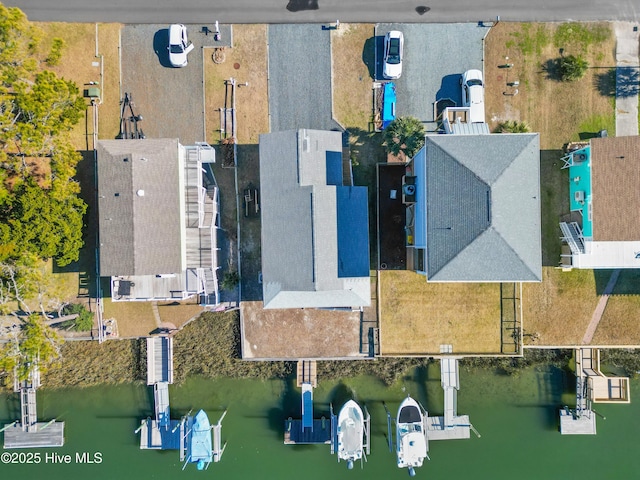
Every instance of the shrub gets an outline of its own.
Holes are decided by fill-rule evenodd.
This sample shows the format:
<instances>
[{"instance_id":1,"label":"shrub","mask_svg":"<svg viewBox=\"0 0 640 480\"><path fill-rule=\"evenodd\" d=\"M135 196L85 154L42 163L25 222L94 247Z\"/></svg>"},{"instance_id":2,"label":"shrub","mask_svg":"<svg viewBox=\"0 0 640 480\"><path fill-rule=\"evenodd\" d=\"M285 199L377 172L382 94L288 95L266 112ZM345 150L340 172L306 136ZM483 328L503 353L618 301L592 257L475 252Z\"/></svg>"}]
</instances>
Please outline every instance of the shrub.
<instances>
[{"instance_id":1,"label":"shrub","mask_svg":"<svg viewBox=\"0 0 640 480\"><path fill-rule=\"evenodd\" d=\"M48 66L54 66L58 64L62 56L62 51L66 45L64 40L61 38L54 38L50 52L45 61Z\"/></svg>"},{"instance_id":2,"label":"shrub","mask_svg":"<svg viewBox=\"0 0 640 480\"><path fill-rule=\"evenodd\" d=\"M530 128L526 122L521 122L513 120L507 120L498 124L497 133L526 133L530 132Z\"/></svg>"},{"instance_id":3,"label":"shrub","mask_svg":"<svg viewBox=\"0 0 640 480\"><path fill-rule=\"evenodd\" d=\"M560 73L562 81L574 81L582 78L585 74L588 67L588 62L581 56L568 55L561 57L559 63Z\"/></svg>"},{"instance_id":4,"label":"shrub","mask_svg":"<svg viewBox=\"0 0 640 480\"><path fill-rule=\"evenodd\" d=\"M221 285L225 290L232 290L239 284L240 278L236 271L225 272Z\"/></svg>"}]
</instances>

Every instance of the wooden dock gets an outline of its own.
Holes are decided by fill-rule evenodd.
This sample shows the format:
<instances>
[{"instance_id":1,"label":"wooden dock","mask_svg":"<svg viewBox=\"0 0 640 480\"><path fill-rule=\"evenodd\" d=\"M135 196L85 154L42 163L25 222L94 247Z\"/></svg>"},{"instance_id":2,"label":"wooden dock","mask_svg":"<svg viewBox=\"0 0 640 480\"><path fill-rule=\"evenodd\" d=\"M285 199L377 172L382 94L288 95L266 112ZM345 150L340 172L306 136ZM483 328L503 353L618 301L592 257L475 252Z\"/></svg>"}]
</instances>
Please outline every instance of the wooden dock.
<instances>
[{"instance_id":1,"label":"wooden dock","mask_svg":"<svg viewBox=\"0 0 640 480\"><path fill-rule=\"evenodd\" d=\"M180 450L185 447L183 445L185 434L185 420L171 420L167 426L160 426L156 420L150 419L145 419L142 423L139 429L141 435L140 440L140 449Z\"/></svg>"},{"instance_id":2,"label":"wooden dock","mask_svg":"<svg viewBox=\"0 0 640 480\"><path fill-rule=\"evenodd\" d=\"M594 412L590 411L578 417L572 412L567 409L560 409L560 431L562 435L596 435L596 416Z\"/></svg>"},{"instance_id":3,"label":"wooden dock","mask_svg":"<svg viewBox=\"0 0 640 480\"><path fill-rule=\"evenodd\" d=\"M314 360L303 360L297 362L297 386L300 387L306 383L310 384L313 388L317 387L317 362Z\"/></svg>"},{"instance_id":4,"label":"wooden dock","mask_svg":"<svg viewBox=\"0 0 640 480\"><path fill-rule=\"evenodd\" d=\"M4 449L32 448L51 447L60 447L64 445L64 422L53 422L41 422L33 424L29 430L23 429L19 423L5 425L4 436Z\"/></svg>"},{"instance_id":5,"label":"wooden dock","mask_svg":"<svg viewBox=\"0 0 640 480\"><path fill-rule=\"evenodd\" d=\"M173 337L160 336L158 337L147 337L147 385L152 385L161 382L165 382L169 384L173 383Z\"/></svg>"},{"instance_id":6,"label":"wooden dock","mask_svg":"<svg viewBox=\"0 0 640 480\"><path fill-rule=\"evenodd\" d=\"M470 432L471 426L468 415L454 416L450 424L445 424L445 417L441 416L427 417L425 419L426 428L425 429L429 440L442 440L465 439L470 438Z\"/></svg>"}]
</instances>

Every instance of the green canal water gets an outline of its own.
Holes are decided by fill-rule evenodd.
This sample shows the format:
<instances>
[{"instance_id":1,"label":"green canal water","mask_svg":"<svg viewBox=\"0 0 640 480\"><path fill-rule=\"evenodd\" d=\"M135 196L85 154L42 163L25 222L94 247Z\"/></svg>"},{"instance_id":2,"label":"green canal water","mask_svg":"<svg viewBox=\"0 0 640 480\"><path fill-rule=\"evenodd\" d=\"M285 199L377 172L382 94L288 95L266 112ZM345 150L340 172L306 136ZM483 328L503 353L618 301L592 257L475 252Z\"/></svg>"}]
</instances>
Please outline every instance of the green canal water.
<instances>
[{"instance_id":1,"label":"green canal water","mask_svg":"<svg viewBox=\"0 0 640 480\"><path fill-rule=\"evenodd\" d=\"M0 479L166 479L185 478L256 479L383 479L408 478L406 470L399 470L386 444L386 419L383 402L395 413L399 402L408 393L419 399L432 414L442 413L442 393L437 365L427 370L416 370L392 387L385 387L375 379L361 377L334 382L322 381L314 393L316 416L328 413L330 400L338 407L351 396L366 404L372 416L372 452L362 470L358 464L351 472L330 453L328 445L308 446L283 446L284 418L300 414L299 391L289 382L226 379L210 380L192 379L180 387L172 386L170 392L173 418L192 410L204 408L213 424L227 407L228 413L223 422L223 438L229 443L221 461L200 473L190 464L184 472L176 451L141 451L135 430L142 419L152 413L152 390L144 386L131 385L38 392L39 418L44 419L58 418L65 421L65 446L58 449L32 450L41 454L41 462L36 465L0 464ZM631 405L597 405L597 411L607 419L597 418L597 436L560 436L557 424L557 407L571 402L573 386L563 373L553 367L523 370L517 377L498 376L482 370L462 371L457 412L469 415L481 438L430 443L430 461L417 471L416 478L493 480L560 479L617 479L640 478L640 380L632 381ZM17 418L19 405L17 396L0 396L0 422L4 423ZM45 453L72 455L72 464L56 464L46 461ZM90 459L101 457L101 463L76 464L75 455L87 452Z\"/></svg>"}]
</instances>

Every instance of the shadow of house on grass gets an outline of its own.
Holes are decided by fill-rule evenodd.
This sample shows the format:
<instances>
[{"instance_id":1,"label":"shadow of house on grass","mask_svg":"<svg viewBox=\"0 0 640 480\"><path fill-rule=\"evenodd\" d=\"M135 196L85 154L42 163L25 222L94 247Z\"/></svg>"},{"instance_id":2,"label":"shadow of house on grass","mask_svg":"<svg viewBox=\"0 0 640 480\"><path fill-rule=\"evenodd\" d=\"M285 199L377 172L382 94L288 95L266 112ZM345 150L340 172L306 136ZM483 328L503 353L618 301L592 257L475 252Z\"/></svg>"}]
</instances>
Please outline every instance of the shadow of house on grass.
<instances>
[{"instance_id":1,"label":"shadow of house on grass","mask_svg":"<svg viewBox=\"0 0 640 480\"><path fill-rule=\"evenodd\" d=\"M96 270L96 254L98 223L96 202L95 183L96 176L94 154L93 150L79 151L82 157L77 165L75 178L80 186L80 192L78 196L87 204L87 210L84 216L82 237L83 245L80 250L78 261L62 267L53 262L53 273L62 273L79 272L78 297L89 297L93 298L97 297Z\"/></svg>"}]
</instances>

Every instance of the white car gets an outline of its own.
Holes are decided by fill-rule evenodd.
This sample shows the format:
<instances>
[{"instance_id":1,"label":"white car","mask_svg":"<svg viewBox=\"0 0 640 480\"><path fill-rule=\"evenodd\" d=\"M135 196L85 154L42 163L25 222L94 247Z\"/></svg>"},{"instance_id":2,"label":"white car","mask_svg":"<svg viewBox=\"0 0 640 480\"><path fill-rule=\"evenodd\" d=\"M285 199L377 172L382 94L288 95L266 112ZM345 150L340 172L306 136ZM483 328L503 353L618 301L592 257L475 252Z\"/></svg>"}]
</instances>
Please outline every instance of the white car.
<instances>
[{"instance_id":1,"label":"white car","mask_svg":"<svg viewBox=\"0 0 640 480\"><path fill-rule=\"evenodd\" d=\"M188 53L194 48L194 45L188 41L187 34L187 30L185 26L181 24L174 24L169 27L168 34L168 51L170 64L174 67L182 67L186 66L188 62L187 57Z\"/></svg>"},{"instance_id":2,"label":"white car","mask_svg":"<svg viewBox=\"0 0 640 480\"><path fill-rule=\"evenodd\" d=\"M402 71L403 49L404 40L403 37L403 33L399 31L390 31L385 35L384 42L383 75L384 78L389 79L396 79L400 78Z\"/></svg>"},{"instance_id":3,"label":"white car","mask_svg":"<svg viewBox=\"0 0 640 480\"><path fill-rule=\"evenodd\" d=\"M472 69L465 72L462 76L461 80L462 102L462 107L469 107L470 111L470 123L485 122L484 95L483 75L481 71L476 69Z\"/></svg>"}]
</instances>

